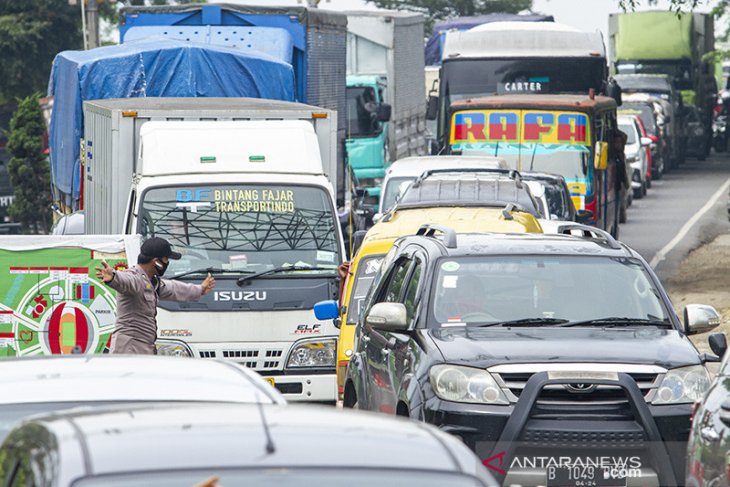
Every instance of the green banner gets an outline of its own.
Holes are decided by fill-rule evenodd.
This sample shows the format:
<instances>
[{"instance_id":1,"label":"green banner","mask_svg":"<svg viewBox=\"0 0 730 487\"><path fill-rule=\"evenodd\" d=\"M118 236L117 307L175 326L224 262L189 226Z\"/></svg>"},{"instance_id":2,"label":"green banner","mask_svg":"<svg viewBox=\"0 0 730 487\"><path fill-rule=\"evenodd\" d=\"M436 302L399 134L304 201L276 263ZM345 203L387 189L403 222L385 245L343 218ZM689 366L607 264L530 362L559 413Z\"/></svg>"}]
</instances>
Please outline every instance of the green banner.
<instances>
[{"instance_id":1,"label":"green banner","mask_svg":"<svg viewBox=\"0 0 730 487\"><path fill-rule=\"evenodd\" d=\"M0 356L14 356L83 353L103 353L108 347L116 316L114 291L95 278L95 269L104 259L109 265L121 270L127 268L127 258L123 245L105 246L103 252L89 248L79 247L35 248L19 250L0 247Z\"/></svg>"}]
</instances>

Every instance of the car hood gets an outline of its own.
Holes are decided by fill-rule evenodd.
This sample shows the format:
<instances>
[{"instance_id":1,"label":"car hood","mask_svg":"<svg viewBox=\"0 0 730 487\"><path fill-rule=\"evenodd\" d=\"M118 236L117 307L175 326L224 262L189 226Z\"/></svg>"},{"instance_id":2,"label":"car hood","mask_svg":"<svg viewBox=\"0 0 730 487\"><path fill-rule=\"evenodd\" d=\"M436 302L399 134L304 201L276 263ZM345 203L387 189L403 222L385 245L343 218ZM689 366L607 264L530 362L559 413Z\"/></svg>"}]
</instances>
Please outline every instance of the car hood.
<instances>
[{"instance_id":1,"label":"car hood","mask_svg":"<svg viewBox=\"0 0 730 487\"><path fill-rule=\"evenodd\" d=\"M445 362L483 367L507 363L580 362L642 364L673 368L701 363L700 356L690 341L678 331L648 327L639 329L593 328L564 328L547 327L536 327L502 328L454 327L424 330L430 337L441 352Z\"/></svg>"}]
</instances>

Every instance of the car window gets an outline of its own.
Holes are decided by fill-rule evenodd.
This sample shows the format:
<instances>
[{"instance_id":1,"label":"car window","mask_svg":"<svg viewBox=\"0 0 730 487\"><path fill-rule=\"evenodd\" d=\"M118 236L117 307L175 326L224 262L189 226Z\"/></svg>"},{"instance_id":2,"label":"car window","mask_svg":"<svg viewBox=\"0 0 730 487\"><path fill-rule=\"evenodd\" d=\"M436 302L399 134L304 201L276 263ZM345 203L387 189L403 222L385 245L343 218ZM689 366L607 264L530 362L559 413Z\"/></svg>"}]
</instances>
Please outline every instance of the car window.
<instances>
[{"instance_id":1,"label":"car window","mask_svg":"<svg viewBox=\"0 0 730 487\"><path fill-rule=\"evenodd\" d=\"M346 322L349 324L356 323L369 289L372 284L384 258L383 254L364 257L358 262L352 290L347 310L347 317Z\"/></svg>"},{"instance_id":2,"label":"car window","mask_svg":"<svg viewBox=\"0 0 730 487\"><path fill-rule=\"evenodd\" d=\"M420 286L423 264L422 260L420 258L416 258L411 274L409 277L404 300L404 304L406 309L406 319L409 324L412 324L416 314L417 304L419 294L418 293Z\"/></svg>"},{"instance_id":3,"label":"car window","mask_svg":"<svg viewBox=\"0 0 730 487\"><path fill-rule=\"evenodd\" d=\"M401 293L404 287L409 268L411 264L411 259L404 258L398 261L389 276L389 280L379 302L399 302L401 297Z\"/></svg>"},{"instance_id":4,"label":"car window","mask_svg":"<svg viewBox=\"0 0 730 487\"><path fill-rule=\"evenodd\" d=\"M628 145L635 144L637 140L636 132L636 128L633 124L627 123L621 123L618 128L627 135L627 139L626 144Z\"/></svg>"}]
</instances>

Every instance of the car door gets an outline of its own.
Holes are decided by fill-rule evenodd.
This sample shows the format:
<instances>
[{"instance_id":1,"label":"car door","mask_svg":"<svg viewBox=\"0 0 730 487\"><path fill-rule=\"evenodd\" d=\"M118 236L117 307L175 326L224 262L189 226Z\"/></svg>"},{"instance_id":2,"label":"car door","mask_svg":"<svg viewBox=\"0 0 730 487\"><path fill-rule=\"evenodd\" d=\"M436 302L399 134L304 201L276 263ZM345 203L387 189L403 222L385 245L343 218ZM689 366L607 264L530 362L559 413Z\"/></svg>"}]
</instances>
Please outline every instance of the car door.
<instances>
[{"instance_id":1,"label":"car door","mask_svg":"<svg viewBox=\"0 0 730 487\"><path fill-rule=\"evenodd\" d=\"M393 398L394 396L389 367L390 351L388 339L383 331L374 328L365 321L363 325L363 339L365 343L365 360L369 384L367 388L368 394L366 401L368 409L375 410L391 414L395 413ZM407 255L401 255L395 259L391 268L387 270L386 276L374 299L369 305L371 307L375 304L383 302L401 302L406 282L413 260ZM367 317L368 309L363 318Z\"/></svg>"},{"instance_id":2,"label":"car door","mask_svg":"<svg viewBox=\"0 0 730 487\"><path fill-rule=\"evenodd\" d=\"M411 339L411 334L405 333L385 332L384 336L386 340L389 374L392 383L391 392L392 396L387 398L388 405L394 407L395 413L399 415L408 415L409 402L406 393L413 377L415 358L415 349L419 345ZM427 254L419 247L414 247L409 253L412 263L406 277L401 301L406 309L406 317L410 329L414 329L421 310L421 300L424 278L426 271Z\"/></svg>"}]
</instances>

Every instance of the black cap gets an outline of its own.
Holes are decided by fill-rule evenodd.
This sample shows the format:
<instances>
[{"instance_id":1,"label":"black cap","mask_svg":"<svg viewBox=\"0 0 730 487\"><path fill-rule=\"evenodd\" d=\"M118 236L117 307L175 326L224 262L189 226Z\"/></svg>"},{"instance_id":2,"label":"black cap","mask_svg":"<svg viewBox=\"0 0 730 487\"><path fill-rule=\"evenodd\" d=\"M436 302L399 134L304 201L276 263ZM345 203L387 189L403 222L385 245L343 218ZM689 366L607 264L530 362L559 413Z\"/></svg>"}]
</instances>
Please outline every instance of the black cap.
<instances>
[{"instance_id":1,"label":"black cap","mask_svg":"<svg viewBox=\"0 0 730 487\"><path fill-rule=\"evenodd\" d=\"M141 254L151 258L156 258L167 257L174 260L177 260L181 258L181 254L173 251L169 242L164 239L157 237L152 237L144 242L141 247Z\"/></svg>"}]
</instances>

